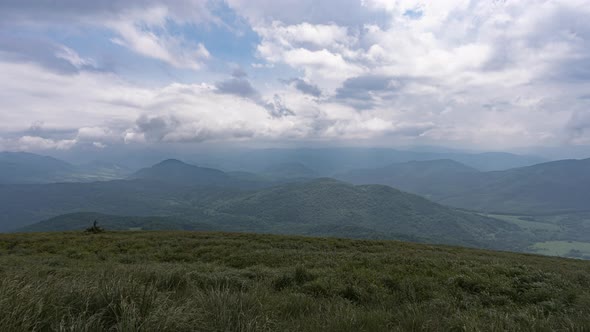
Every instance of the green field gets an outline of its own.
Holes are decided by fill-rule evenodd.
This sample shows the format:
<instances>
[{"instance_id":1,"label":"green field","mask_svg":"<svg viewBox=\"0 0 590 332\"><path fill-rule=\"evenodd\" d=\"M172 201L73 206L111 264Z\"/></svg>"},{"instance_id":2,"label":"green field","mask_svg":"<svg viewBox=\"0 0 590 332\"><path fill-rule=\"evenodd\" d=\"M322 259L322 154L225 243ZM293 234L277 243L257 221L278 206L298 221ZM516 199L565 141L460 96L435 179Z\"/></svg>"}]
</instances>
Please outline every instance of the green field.
<instances>
[{"instance_id":1,"label":"green field","mask_svg":"<svg viewBox=\"0 0 590 332\"><path fill-rule=\"evenodd\" d=\"M590 262L551 257L389 241L352 240L268 235L188 232L139 232L78 233L0 234L0 324L4 331L299 331L508 331L590 330Z\"/></svg>"},{"instance_id":2,"label":"green field","mask_svg":"<svg viewBox=\"0 0 590 332\"><path fill-rule=\"evenodd\" d=\"M544 242L540 242L533 245L532 248L534 251L541 254L557 256L563 256L590 259L590 243L586 242L568 241L548 241Z\"/></svg>"}]
</instances>

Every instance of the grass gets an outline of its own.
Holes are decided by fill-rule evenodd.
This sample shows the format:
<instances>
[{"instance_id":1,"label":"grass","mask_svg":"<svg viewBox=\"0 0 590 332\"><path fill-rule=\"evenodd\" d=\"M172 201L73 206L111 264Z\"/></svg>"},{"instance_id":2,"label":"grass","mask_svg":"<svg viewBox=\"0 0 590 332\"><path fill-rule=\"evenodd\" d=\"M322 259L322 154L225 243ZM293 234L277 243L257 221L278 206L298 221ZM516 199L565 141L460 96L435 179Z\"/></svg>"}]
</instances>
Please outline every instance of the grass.
<instances>
[{"instance_id":1,"label":"grass","mask_svg":"<svg viewBox=\"0 0 590 332\"><path fill-rule=\"evenodd\" d=\"M388 241L350 240L267 235L186 232L140 232L78 233L0 234L0 326L7 331L386 331L500 331L581 331L590 329L590 262L550 257Z\"/></svg>"}]
</instances>

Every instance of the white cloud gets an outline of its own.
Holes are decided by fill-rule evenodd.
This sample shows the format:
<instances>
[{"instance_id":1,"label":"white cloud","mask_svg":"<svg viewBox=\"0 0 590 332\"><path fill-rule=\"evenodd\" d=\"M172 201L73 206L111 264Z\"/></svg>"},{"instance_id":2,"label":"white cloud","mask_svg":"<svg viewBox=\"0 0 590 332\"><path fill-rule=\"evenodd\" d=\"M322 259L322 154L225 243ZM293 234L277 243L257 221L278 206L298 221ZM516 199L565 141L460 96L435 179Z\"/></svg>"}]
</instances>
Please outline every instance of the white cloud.
<instances>
[{"instance_id":1,"label":"white cloud","mask_svg":"<svg viewBox=\"0 0 590 332\"><path fill-rule=\"evenodd\" d=\"M113 43L126 47L146 57L154 58L165 62L175 67L182 68L188 68L196 70L202 66L202 61L210 58L210 53L202 43L192 44L192 45L181 37L171 35L167 33L165 28L167 11L157 11L153 14L135 21L120 20L109 23L108 26L118 34L117 38L112 39ZM155 30L165 31L158 33Z\"/></svg>"},{"instance_id":2,"label":"white cloud","mask_svg":"<svg viewBox=\"0 0 590 332\"><path fill-rule=\"evenodd\" d=\"M35 56L29 44L10 42L21 54L2 48L0 55L0 143L5 147L66 149L74 144L91 144L98 148L127 143L283 140L358 140L438 144L495 149L537 145L590 143L587 96L590 86L590 6L588 0L487 1L483 0L435 1L334 0L316 1L230 0L226 1L260 38L255 48L241 49L237 52L255 52L254 70L257 74L250 77L238 76L224 82L229 65L217 63L219 74L191 76L161 80L132 81L112 73L83 69L96 67L95 57L55 43L45 45L54 58ZM209 9L215 2L182 0L166 3L153 0L80 4L53 8L26 0L13 9L0 6L0 18L29 17L56 24L68 17L78 23L110 29L114 42L143 57L157 59L176 68L199 69L214 57L202 42L187 37L171 27L214 24L219 27L226 24ZM40 122L52 136L30 131L33 122Z\"/></svg>"}]
</instances>

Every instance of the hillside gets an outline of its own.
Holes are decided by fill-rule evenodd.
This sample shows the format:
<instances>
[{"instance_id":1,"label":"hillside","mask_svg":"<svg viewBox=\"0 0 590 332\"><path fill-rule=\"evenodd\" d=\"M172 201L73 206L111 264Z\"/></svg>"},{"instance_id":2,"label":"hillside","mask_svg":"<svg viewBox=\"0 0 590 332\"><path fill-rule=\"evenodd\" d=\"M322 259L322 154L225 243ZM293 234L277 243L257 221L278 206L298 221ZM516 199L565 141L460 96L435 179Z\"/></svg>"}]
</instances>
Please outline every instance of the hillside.
<instances>
[{"instance_id":1,"label":"hillside","mask_svg":"<svg viewBox=\"0 0 590 332\"><path fill-rule=\"evenodd\" d=\"M220 199L229 199L240 193L243 189L228 187L214 187L202 186L190 187L162 182L137 179L86 183L63 183L20 185L0 185L0 231L7 231L23 227L50 218L65 214L77 212L96 212L106 214L128 216L153 216L186 215L197 217L201 216L202 207Z\"/></svg>"},{"instance_id":2,"label":"hillside","mask_svg":"<svg viewBox=\"0 0 590 332\"><path fill-rule=\"evenodd\" d=\"M160 217L150 216L146 217L128 216L119 216L96 213L81 212L75 213L67 214L52 218L20 229L21 232L53 232L77 230L84 230L93 225L94 220L98 222L98 226L108 230L191 230L208 231L215 230L215 226L190 221L177 217Z\"/></svg>"},{"instance_id":3,"label":"hillside","mask_svg":"<svg viewBox=\"0 0 590 332\"><path fill-rule=\"evenodd\" d=\"M451 161L431 161L394 164L383 168L352 171L338 176L337 178L358 184L373 183L389 185L421 195L443 204L471 210L523 214L555 214L590 210L587 199L590 195L590 159L582 160L562 160L502 171L486 172L478 172Z\"/></svg>"},{"instance_id":4,"label":"hillside","mask_svg":"<svg viewBox=\"0 0 590 332\"><path fill-rule=\"evenodd\" d=\"M21 152L0 152L0 183L42 183L55 181L72 172L76 167L63 161L51 157L36 155L36 154Z\"/></svg>"},{"instance_id":5,"label":"hillside","mask_svg":"<svg viewBox=\"0 0 590 332\"><path fill-rule=\"evenodd\" d=\"M205 331L442 331L458 330L479 331L556 331L561 330L584 331L590 329L590 262L529 255L387 241L362 241L246 234L179 232L109 232L100 234L70 233L0 234L0 326L7 331L58 330L102 330L192 331L196 328Z\"/></svg>"},{"instance_id":6,"label":"hillside","mask_svg":"<svg viewBox=\"0 0 590 332\"><path fill-rule=\"evenodd\" d=\"M216 212L258 221L267 229L277 232L292 232L296 229L298 234L343 236L350 237L366 237L391 238L402 237L431 242L483 246L501 244L505 246L513 237L509 232L517 232L518 228L501 221L455 210L431 202L421 197L399 191L390 187L377 185L356 186L331 179L319 179L304 183L296 183L273 187L240 196L230 200L217 202L214 206Z\"/></svg>"},{"instance_id":7,"label":"hillside","mask_svg":"<svg viewBox=\"0 0 590 332\"><path fill-rule=\"evenodd\" d=\"M175 216L181 220L209 225L215 230L364 238L399 239L423 242L442 243L511 250L521 250L529 244L518 227L507 222L445 207L420 197L381 185L356 186L331 179L319 179L307 182L291 183L253 191L228 191L203 188L189 188L182 190L157 184L124 181L94 184L94 194L89 186L79 185L75 187L65 184L53 190L64 192L75 189L69 196L62 195L61 200L48 201L39 197L36 209L29 207L22 210L43 212L52 207L56 215L38 219L53 218L23 230L65 230L80 229L80 224L87 226L91 222L86 218L81 222L72 222L76 215L57 216L73 212L92 211L123 216ZM11 215L16 219L21 210L13 209ZM108 223L113 224L124 219L119 218ZM34 188L31 194L40 192L39 188ZM161 229L176 229L175 227L162 227ZM57 212L60 205L63 213Z\"/></svg>"},{"instance_id":8,"label":"hillside","mask_svg":"<svg viewBox=\"0 0 590 332\"><path fill-rule=\"evenodd\" d=\"M460 193L464 190L464 183L468 184L479 176L480 172L475 169L455 161L449 159L422 161L414 161L392 164L385 167L374 169L363 169L355 170L334 176L338 179L356 184L382 184L410 192L422 195L428 198L435 199L452 196L453 194Z\"/></svg>"},{"instance_id":9,"label":"hillside","mask_svg":"<svg viewBox=\"0 0 590 332\"><path fill-rule=\"evenodd\" d=\"M153 180L179 185L191 186L192 185L226 185L231 181L231 177L225 173L216 169L200 167L193 165L187 164L178 160L173 159L169 159L163 161L148 168L141 169L128 178L133 179Z\"/></svg>"},{"instance_id":10,"label":"hillside","mask_svg":"<svg viewBox=\"0 0 590 332\"><path fill-rule=\"evenodd\" d=\"M465 188L461 195L444 197L440 202L454 206L484 211L494 211L531 214L560 213L580 211L589 211L588 198L590 194L590 159L582 160L562 160L498 172L483 173L478 179Z\"/></svg>"}]
</instances>

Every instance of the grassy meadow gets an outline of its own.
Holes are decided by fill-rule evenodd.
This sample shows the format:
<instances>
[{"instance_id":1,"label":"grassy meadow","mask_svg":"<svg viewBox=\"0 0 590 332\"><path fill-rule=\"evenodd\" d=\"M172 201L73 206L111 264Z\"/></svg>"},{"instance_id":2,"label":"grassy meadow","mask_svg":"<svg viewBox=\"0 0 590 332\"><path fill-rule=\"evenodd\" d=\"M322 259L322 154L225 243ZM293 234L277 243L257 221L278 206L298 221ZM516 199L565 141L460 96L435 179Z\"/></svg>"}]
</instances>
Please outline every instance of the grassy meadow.
<instances>
[{"instance_id":1,"label":"grassy meadow","mask_svg":"<svg viewBox=\"0 0 590 332\"><path fill-rule=\"evenodd\" d=\"M586 261L531 255L399 242L227 233L142 231L93 234L80 232L13 234L0 234L0 325L4 331L347 331L555 331L590 331L590 262Z\"/></svg>"}]
</instances>

